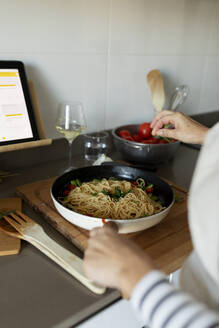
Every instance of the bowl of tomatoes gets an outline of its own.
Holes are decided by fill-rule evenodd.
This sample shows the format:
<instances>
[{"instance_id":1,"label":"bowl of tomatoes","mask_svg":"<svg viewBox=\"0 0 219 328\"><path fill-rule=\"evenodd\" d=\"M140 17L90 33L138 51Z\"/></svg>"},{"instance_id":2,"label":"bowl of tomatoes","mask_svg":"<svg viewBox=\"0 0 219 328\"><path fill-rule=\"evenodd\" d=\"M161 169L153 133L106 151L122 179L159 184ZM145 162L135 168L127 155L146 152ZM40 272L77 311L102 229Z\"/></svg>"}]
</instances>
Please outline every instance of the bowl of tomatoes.
<instances>
[{"instance_id":1,"label":"bowl of tomatoes","mask_svg":"<svg viewBox=\"0 0 219 328\"><path fill-rule=\"evenodd\" d=\"M174 157L177 150L179 148L180 142L174 139L164 138L157 136L152 136L152 130L149 122L144 122L141 124L133 124L120 126L114 129L113 129L112 133L115 146L117 150L122 156L126 160L132 163L145 164L159 164L164 162Z\"/></svg>"}]
</instances>

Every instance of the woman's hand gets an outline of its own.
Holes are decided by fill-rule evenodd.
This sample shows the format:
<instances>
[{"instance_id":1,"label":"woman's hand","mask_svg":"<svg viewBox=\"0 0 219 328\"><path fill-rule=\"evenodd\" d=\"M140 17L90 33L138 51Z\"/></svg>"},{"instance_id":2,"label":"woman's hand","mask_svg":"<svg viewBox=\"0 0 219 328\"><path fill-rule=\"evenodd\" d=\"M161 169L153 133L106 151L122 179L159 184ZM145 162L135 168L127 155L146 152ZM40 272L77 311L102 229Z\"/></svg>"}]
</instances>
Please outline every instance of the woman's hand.
<instances>
[{"instance_id":1,"label":"woman's hand","mask_svg":"<svg viewBox=\"0 0 219 328\"><path fill-rule=\"evenodd\" d=\"M129 240L124 236L120 235L108 223L102 228L96 228L91 231L87 249L86 249L84 257L84 271L87 277L93 281L103 286L119 289L125 298L129 298L133 289L139 280L146 274L155 268L149 256L135 244Z\"/></svg>"},{"instance_id":2,"label":"woman's hand","mask_svg":"<svg viewBox=\"0 0 219 328\"><path fill-rule=\"evenodd\" d=\"M163 137L173 138L186 143L203 144L208 128L195 121L188 116L183 113L170 111L168 110L164 110L157 115L154 119L151 124L152 131L152 135L157 135ZM173 128L164 128L164 126L170 124Z\"/></svg>"}]
</instances>

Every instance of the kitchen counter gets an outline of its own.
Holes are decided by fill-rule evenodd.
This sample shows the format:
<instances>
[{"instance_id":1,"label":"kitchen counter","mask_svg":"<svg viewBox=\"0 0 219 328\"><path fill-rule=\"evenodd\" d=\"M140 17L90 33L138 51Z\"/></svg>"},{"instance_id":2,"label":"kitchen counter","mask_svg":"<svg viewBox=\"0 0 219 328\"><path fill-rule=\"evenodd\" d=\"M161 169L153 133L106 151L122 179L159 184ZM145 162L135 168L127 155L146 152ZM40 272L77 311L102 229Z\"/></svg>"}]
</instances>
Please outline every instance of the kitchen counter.
<instances>
[{"instance_id":1,"label":"kitchen counter","mask_svg":"<svg viewBox=\"0 0 219 328\"><path fill-rule=\"evenodd\" d=\"M0 304L0 327L44 328L55 327L71 327L111 304L120 298L120 294L114 290L109 290L102 296L94 295L62 269L28 243L22 242L21 252L17 255L6 256L0 257L0 279L1 283ZM64 139L57 139L49 146L10 152L0 154L0 169L19 174L3 180L0 186L0 198L14 196L16 187L23 184L60 175L63 167L67 164L67 156L68 145ZM157 169L157 174L168 179L185 188L189 188L192 176L199 151L181 145L174 159L164 164ZM82 254L72 244L56 231L28 206L23 202L23 211L28 215L41 224L49 235L63 246L82 257ZM86 165L82 152L82 135L76 139L73 150L73 165L78 168ZM109 156L116 160L121 159L119 155L111 144Z\"/></svg>"}]
</instances>

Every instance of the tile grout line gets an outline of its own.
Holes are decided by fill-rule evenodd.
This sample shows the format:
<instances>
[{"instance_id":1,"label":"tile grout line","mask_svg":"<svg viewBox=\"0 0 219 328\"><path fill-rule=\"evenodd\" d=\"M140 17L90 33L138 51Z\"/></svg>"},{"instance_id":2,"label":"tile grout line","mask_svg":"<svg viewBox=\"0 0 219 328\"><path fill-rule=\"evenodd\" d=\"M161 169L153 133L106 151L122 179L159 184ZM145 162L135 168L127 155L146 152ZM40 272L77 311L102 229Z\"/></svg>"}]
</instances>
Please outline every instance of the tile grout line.
<instances>
[{"instance_id":1,"label":"tile grout line","mask_svg":"<svg viewBox=\"0 0 219 328\"><path fill-rule=\"evenodd\" d=\"M111 50L111 28L112 10L112 0L109 0L109 6L108 25L108 42L107 47L106 66L106 76L105 95L105 99L104 118L104 129L106 129L107 122L106 121L106 116L109 103L109 96L110 78L110 66L111 60L110 56Z\"/></svg>"},{"instance_id":2,"label":"tile grout line","mask_svg":"<svg viewBox=\"0 0 219 328\"><path fill-rule=\"evenodd\" d=\"M204 87L207 80L207 73L209 62L209 57L212 57L208 55L211 41L212 39L213 29L213 25L216 19L215 13L213 11L212 13L212 17L211 26L209 30L207 46L207 52L205 55L203 69L203 76L200 89L200 93L198 109L199 109L200 111L201 107L203 96Z\"/></svg>"}]
</instances>

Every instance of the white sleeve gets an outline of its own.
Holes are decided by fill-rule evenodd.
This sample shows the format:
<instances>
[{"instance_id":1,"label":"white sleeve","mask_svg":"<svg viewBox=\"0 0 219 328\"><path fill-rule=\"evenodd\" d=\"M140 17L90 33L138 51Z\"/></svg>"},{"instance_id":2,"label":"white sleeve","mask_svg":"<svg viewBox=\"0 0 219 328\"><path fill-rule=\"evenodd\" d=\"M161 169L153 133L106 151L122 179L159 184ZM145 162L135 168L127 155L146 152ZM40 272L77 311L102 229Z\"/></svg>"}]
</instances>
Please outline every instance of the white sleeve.
<instances>
[{"instance_id":1,"label":"white sleeve","mask_svg":"<svg viewBox=\"0 0 219 328\"><path fill-rule=\"evenodd\" d=\"M169 283L167 276L159 271L154 270L142 278L135 287L131 296L131 302L138 318L142 321L143 325L147 325L151 328L219 328L219 314L210 310L203 304L196 302L192 297L178 289L176 287Z\"/></svg>"},{"instance_id":2,"label":"white sleeve","mask_svg":"<svg viewBox=\"0 0 219 328\"><path fill-rule=\"evenodd\" d=\"M214 127L209 130L206 137L205 142L200 153L196 167L190 190L190 195L188 205L188 209L190 230L192 237L193 245L205 269L216 283L219 287L219 196L219 122Z\"/></svg>"}]
</instances>

